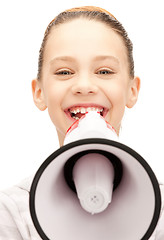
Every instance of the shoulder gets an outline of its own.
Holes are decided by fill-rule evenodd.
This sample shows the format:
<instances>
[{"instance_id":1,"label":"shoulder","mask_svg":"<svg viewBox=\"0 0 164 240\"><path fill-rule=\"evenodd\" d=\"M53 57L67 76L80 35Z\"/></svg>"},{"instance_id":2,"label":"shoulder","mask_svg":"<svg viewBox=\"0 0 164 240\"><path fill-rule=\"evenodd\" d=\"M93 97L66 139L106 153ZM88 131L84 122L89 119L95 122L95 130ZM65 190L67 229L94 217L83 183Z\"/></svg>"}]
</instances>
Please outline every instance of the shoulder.
<instances>
[{"instance_id":1,"label":"shoulder","mask_svg":"<svg viewBox=\"0 0 164 240\"><path fill-rule=\"evenodd\" d=\"M12 187L5 190L2 190L0 193L0 200L1 208L3 204L8 210L13 211L13 207L17 207L20 212L24 211L26 207L27 208L28 208L27 201L28 203L29 194L32 178L27 178L19 184L16 185Z\"/></svg>"},{"instance_id":2,"label":"shoulder","mask_svg":"<svg viewBox=\"0 0 164 240\"><path fill-rule=\"evenodd\" d=\"M0 239L9 239L11 233L15 238L13 239L31 239L31 236L35 236L34 237L33 239L40 239L37 234L32 222L29 210L29 193L32 180L32 177L30 177L21 182L21 183L14 186L8 189L0 191L0 217L1 215L0 222ZM36 238L35 237L36 235L38 237Z\"/></svg>"},{"instance_id":3,"label":"shoulder","mask_svg":"<svg viewBox=\"0 0 164 240\"><path fill-rule=\"evenodd\" d=\"M160 184L161 196L161 201L162 199L161 206L161 212L159 220L157 226L153 235L155 237L152 239L159 240L163 240L164 238L164 184Z\"/></svg>"}]
</instances>

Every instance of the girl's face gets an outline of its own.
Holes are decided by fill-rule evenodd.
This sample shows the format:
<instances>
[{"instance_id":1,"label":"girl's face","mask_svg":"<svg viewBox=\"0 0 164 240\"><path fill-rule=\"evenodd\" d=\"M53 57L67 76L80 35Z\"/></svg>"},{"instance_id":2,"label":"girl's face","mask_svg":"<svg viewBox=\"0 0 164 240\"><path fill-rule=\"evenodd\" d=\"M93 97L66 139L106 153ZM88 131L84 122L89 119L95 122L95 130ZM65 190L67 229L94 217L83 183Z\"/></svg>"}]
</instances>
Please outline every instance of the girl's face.
<instances>
[{"instance_id":1,"label":"girl's face","mask_svg":"<svg viewBox=\"0 0 164 240\"><path fill-rule=\"evenodd\" d=\"M82 116L86 111L95 110L100 111L103 117L115 128L117 133L119 132L121 121L125 110L125 106L132 107L135 103L137 99L139 88L139 78L130 79L126 48L120 36L108 26L103 23L97 21L84 19L76 19L53 28L50 34L44 50L44 61L42 71L42 79L39 81L33 80L32 84L34 100L37 106L42 110L47 108L51 119L56 127L59 139L60 145L62 145L67 130L74 121Z\"/></svg>"}]
</instances>

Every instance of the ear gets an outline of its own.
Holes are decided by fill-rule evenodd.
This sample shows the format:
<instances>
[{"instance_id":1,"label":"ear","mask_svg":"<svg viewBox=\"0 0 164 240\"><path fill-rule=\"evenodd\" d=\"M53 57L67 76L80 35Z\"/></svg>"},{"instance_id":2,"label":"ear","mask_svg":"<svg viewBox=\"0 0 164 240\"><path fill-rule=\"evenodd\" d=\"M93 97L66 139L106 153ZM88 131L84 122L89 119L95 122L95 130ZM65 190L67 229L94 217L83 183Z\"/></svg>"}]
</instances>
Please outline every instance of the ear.
<instances>
[{"instance_id":1,"label":"ear","mask_svg":"<svg viewBox=\"0 0 164 240\"><path fill-rule=\"evenodd\" d=\"M41 86L40 80L39 82L37 79L33 79L31 85L32 85L32 89L33 99L35 104L38 108L39 109L42 111L44 111L47 107L45 103L44 95L43 90Z\"/></svg>"},{"instance_id":2,"label":"ear","mask_svg":"<svg viewBox=\"0 0 164 240\"><path fill-rule=\"evenodd\" d=\"M134 106L137 101L140 88L140 78L138 77L134 77L134 79L130 80L129 92L126 106L129 108L132 108Z\"/></svg>"}]
</instances>

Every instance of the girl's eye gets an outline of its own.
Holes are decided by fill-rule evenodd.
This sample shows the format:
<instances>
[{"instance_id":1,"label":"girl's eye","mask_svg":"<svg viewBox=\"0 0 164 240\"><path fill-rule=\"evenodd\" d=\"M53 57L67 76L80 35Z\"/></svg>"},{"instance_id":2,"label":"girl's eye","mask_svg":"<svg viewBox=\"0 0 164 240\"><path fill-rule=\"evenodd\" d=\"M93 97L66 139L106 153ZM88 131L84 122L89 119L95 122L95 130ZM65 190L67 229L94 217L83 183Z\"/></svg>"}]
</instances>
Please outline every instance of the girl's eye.
<instances>
[{"instance_id":1,"label":"girl's eye","mask_svg":"<svg viewBox=\"0 0 164 240\"><path fill-rule=\"evenodd\" d=\"M71 75L74 74L70 71L66 70L63 70L56 72L55 75L65 75L63 76L67 75Z\"/></svg>"},{"instance_id":2,"label":"girl's eye","mask_svg":"<svg viewBox=\"0 0 164 240\"><path fill-rule=\"evenodd\" d=\"M110 70L102 69L103 70L99 70L97 73L97 74L106 75L113 74L114 72Z\"/></svg>"}]
</instances>

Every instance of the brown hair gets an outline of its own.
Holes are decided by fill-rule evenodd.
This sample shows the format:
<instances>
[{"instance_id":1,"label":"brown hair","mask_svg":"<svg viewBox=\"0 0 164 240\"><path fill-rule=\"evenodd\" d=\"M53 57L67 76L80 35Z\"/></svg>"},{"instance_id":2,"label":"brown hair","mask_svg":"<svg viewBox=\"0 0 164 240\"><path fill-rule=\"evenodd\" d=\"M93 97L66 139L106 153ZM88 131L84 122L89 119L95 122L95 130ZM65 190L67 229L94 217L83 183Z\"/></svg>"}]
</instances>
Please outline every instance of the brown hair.
<instances>
[{"instance_id":1,"label":"brown hair","mask_svg":"<svg viewBox=\"0 0 164 240\"><path fill-rule=\"evenodd\" d=\"M42 67L44 58L43 56L45 47L48 37L49 36L53 26L56 26L74 19L81 18L86 18L90 20L93 20L102 22L109 26L122 37L124 43L126 48L127 52L129 67L129 73L132 78L134 77L134 70L133 49L133 45L131 41L128 36L127 32L126 31L122 25L111 13L104 9L98 7L90 6L86 6L82 7L69 9L61 13L50 22L45 32L41 47L39 52L38 69L38 73L37 77L39 81L41 78Z\"/></svg>"}]
</instances>

